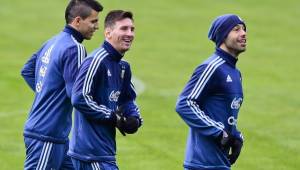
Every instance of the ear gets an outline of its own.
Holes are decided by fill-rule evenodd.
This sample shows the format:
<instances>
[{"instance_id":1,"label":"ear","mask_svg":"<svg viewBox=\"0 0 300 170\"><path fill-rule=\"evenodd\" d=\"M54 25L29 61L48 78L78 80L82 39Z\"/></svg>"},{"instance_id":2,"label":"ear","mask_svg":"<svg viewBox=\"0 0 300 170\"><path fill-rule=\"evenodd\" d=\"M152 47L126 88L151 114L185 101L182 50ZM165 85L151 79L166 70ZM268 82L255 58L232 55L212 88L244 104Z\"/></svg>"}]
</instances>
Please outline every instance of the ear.
<instances>
[{"instance_id":1,"label":"ear","mask_svg":"<svg viewBox=\"0 0 300 170\"><path fill-rule=\"evenodd\" d=\"M77 28L80 24L81 18L82 17L78 16L77 17L76 16L72 22L72 25L76 26Z\"/></svg>"},{"instance_id":2,"label":"ear","mask_svg":"<svg viewBox=\"0 0 300 170\"><path fill-rule=\"evenodd\" d=\"M109 27L107 27L106 29L105 27L104 34L107 39L110 39L112 35L111 36L112 32L112 29Z\"/></svg>"}]
</instances>

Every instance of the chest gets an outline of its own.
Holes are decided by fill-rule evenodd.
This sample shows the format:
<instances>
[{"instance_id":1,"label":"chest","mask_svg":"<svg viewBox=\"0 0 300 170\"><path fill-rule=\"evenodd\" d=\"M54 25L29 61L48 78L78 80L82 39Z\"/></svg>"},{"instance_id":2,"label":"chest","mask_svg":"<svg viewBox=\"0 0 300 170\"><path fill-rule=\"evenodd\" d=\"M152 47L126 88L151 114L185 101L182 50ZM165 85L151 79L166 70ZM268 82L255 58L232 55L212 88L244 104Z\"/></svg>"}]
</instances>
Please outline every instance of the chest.
<instances>
[{"instance_id":1,"label":"chest","mask_svg":"<svg viewBox=\"0 0 300 170\"><path fill-rule=\"evenodd\" d=\"M116 63L112 63L107 65L106 66L104 70L104 74L105 84L108 88L113 88L118 89L122 87L124 81L125 73L125 67L123 65Z\"/></svg>"},{"instance_id":2,"label":"chest","mask_svg":"<svg viewBox=\"0 0 300 170\"><path fill-rule=\"evenodd\" d=\"M118 101L120 96L125 82L124 83L125 77L125 66L119 63L115 62L110 62L106 63L104 68L102 71L102 79L101 88L99 88L99 94L103 97L107 98L109 102L116 102Z\"/></svg>"},{"instance_id":3,"label":"chest","mask_svg":"<svg viewBox=\"0 0 300 170\"><path fill-rule=\"evenodd\" d=\"M238 96L242 97L243 96L242 79L240 72L236 69L231 67L223 67L222 69L218 70L218 71L214 77L213 81L213 85L212 87L216 94L222 94L230 96Z\"/></svg>"}]
</instances>

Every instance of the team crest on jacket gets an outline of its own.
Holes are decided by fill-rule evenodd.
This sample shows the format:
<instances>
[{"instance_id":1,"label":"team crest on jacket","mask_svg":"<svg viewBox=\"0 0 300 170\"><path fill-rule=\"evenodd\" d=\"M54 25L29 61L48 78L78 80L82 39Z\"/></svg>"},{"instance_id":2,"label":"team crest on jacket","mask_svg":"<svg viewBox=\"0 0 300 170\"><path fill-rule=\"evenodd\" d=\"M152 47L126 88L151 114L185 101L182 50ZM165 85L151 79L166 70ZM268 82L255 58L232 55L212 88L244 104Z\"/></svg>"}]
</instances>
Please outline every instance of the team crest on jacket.
<instances>
[{"instance_id":1,"label":"team crest on jacket","mask_svg":"<svg viewBox=\"0 0 300 170\"><path fill-rule=\"evenodd\" d=\"M110 93L109 100L113 102L117 102L120 95L120 91L114 91L114 90Z\"/></svg>"},{"instance_id":2,"label":"team crest on jacket","mask_svg":"<svg viewBox=\"0 0 300 170\"><path fill-rule=\"evenodd\" d=\"M110 70L108 68L107 73L108 77L111 77L112 76Z\"/></svg>"},{"instance_id":3,"label":"team crest on jacket","mask_svg":"<svg viewBox=\"0 0 300 170\"><path fill-rule=\"evenodd\" d=\"M239 109L242 103L243 100L240 96L239 98L235 97L232 102L231 104L231 108L234 109Z\"/></svg>"}]
</instances>

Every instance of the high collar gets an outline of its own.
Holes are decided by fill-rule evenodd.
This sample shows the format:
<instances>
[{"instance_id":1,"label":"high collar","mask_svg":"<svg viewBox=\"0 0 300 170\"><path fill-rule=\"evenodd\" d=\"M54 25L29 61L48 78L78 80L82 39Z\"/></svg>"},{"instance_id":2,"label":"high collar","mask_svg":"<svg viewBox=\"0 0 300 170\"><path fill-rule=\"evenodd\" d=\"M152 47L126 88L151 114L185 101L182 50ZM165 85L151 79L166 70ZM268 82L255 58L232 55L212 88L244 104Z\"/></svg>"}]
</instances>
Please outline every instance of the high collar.
<instances>
[{"instance_id":1,"label":"high collar","mask_svg":"<svg viewBox=\"0 0 300 170\"><path fill-rule=\"evenodd\" d=\"M119 61L122 59L123 55L120 54L109 42L105 41L104 42L102 45L103 48L109 53L108 57L112 59L112 60Z\"/></svg>"},{"instance_id":2,"label":"high collar","mask_svg":"<svg viewBox=\"0 0 300 170\"><path fill-rule=\"evenodd\" d=\"M68 33L72 35L79 43L82 43L84 39L83 35L75 29L69 25L66 25L63 31Z\"/></svg>"},{"instance_id":3,"label":"high collar","mask_svg":"<svg viewBox=\"0 0 300 170\"><path fill-rule=\"evenodd\" d=\"M220 48L216 48L215 54L221 57L222 58L233 67L235 67L238 60L239 59L237 59L230 54L226 52Z\"/></svg>"}]
</instances>

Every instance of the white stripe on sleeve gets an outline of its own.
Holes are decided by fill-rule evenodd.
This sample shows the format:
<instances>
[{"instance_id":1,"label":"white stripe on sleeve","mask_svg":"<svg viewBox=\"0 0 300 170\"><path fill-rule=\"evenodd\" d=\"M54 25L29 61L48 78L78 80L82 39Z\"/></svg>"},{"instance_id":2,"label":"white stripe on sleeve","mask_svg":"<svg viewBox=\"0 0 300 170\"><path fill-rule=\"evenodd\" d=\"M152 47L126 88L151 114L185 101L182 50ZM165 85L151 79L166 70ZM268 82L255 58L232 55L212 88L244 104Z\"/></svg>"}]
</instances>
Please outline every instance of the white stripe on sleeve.
<instances>
[{"instance_id":1,"label":"white stripe on sleeve","mask_svg":"<svg viewBox=\"0 0 300 170\"><path fill-rule=\"evenodd\" d=\"M110 116L111 110L106 107L103 105L99 105L94 101L92 96L89 95L91 91L91 88L96 71L97 73L97 68L98 68L102 60L108 55L106 51L103 48L97 52L91 63L89 67L84 81L83 90L83 95L88 106L94 110L101 112L103 112L108 117Z\"/></svg>"},{"instance_id":2,"label":"white stripe on sleeve","mask_svg":"<svg viewBox=\"0 0 300 170\"><path fill-rule=\"evenodd\" d=\"M225 129L224 128L224 126L221 122L217 122L212 119L206 115L205 114L193 100L196 100L199 96L204 88L208 81L211 77L216 69L225 62L222 58L218 57L217 58L211 61L205 69L198 80L196 84L192 90L192 92L188 95L187 100L187 104L191 109L195 115L205 123L205 124L209 126L213 126L221 130Z\"/></svg>"}]
</instances>

